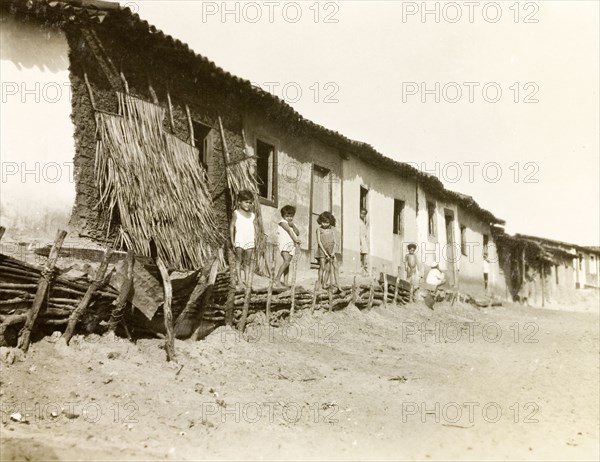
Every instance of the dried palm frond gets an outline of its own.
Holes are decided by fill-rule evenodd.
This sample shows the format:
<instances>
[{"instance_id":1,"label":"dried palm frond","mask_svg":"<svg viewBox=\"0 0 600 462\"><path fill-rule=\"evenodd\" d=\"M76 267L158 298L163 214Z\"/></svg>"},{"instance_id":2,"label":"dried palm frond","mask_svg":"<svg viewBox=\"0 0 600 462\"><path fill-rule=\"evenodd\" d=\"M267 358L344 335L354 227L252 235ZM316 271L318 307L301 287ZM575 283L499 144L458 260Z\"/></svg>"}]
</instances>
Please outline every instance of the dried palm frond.
<instances>
[{"instance_id":1,"label":"dried palm frond","mask_svg":"<svg viewBox=\"0 0 600 462\"><path fill-rule=\"evenodd\" d=\"M208 189L206 173L199 162L199 153L197 149L163 130L164 108L126 94L117 92L120 116L96 111L98 137L95 170L101 205L107 208L110 217L114 208L118 207L120 220L119 235L120 241L140 255L149 255L152 241L156 246L158 255L170 265L177 268L197 268L203 266L222 244L224 239L217 229L216 215Z\"/></svg>"}]
</instances>

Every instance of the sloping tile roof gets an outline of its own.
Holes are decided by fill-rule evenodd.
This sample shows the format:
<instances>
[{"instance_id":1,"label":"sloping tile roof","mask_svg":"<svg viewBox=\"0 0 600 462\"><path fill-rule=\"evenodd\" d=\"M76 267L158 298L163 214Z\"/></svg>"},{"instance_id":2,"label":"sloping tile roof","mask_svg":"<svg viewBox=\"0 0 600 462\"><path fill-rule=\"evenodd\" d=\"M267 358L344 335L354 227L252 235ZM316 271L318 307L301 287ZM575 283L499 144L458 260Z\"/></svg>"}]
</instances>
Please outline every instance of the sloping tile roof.
<instances>
[{"instance_id":1,"label":"sloping tile roof","mask_svg":"<svg viewBox=\"0 0 600 462\"><path fill-rule=\"evenodd\" d=\"M496 217L489 211L481 207L472 197L446 189L439 179L421 171L406 163L397 161L387 157L373 148L370 144L353 140L335 131L328 129L305 118L280 98L254 85L249 81L238 77L224 70L204 56L197 54L186 44L163 32L139 17L128 8L122 8L118 3L98 0L67 0L59 1L37 0L0 0L1 9L33 16L59 27L67 22L90 21L101 23L109 16L134 31L156 37L175 52L183 53L188 59L197 61L214 77L224 79L229 85L237 87L239 92L249 94L258 99L266 105L278 107L278 115L312 133L324 142L338 148L343 156L350 154L369 164L390 170L403 177L416 179L424 189L441 199L453 202L491 224L505 225L505 221Z\"/></svg>"}]
</instances>

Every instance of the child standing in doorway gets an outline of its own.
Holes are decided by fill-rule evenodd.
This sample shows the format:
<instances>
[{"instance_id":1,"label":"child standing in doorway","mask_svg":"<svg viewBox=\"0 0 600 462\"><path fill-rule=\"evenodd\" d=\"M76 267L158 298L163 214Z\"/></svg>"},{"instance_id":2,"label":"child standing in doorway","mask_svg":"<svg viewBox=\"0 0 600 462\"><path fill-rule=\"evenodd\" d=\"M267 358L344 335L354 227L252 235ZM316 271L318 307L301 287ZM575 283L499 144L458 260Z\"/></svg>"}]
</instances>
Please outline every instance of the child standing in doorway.
<instances>
[{"instance_id":1,"label":"child standing in doorway","mask_svg":"<svg viewBox=\"0 0 600 462\"><path fill-rule=\"evenodd\" d=\"M367 216L368 212L365 208L361 208L360 211L359 235L360 237L360 252L361 264L363 275L368 275L368 265L369 243L369 232L367 220Z\"/></svg>"},{"instance_id":2,"label":"child standing in doorway","mask_svg":"<svg viewBox=\"0 0 600 462\"><path fill-rule=\"evenodd\" d=\"M238 207L234 210L230 228L230 236L232 245L235 250L236 260L236 272L238 280L238 284L244 286L249 274L250 259L254 258L255 239L258 234L258 224L256 219L256 215L252 210L254 203L254 197L253 193L247 190L243 190L238 193ZM242 261L243 262L245 279L242 279Z\"/></svg>"},{"instance_id":3,"label":"child standing in doorway","mask_svg":"<svg viewBox=\"0 0 600 462\"><path fill-rule=\"evenodd\" d=\"M317 247L316 257L319 263L319 273L318 278L320 287L327 289L326 282L330 275L333 275L334 282L333 287L338 288L338 269L336 257L336 253L338 246L336 234L334 228L336 224L336 218L329 212L322 212L317 219L317 223L321 226L316 230Z\"/></svg>"},{"instance_id":4,"label":"child standing in doorway","mask_svg":"<svg viewBox=\"0 0 600 462\"><path fill-rule=\"evenodd\" d=\"M276 275L275 282L279 285L288 285L289 267L290 263L296 252L301 242L298 237L300 233L297 227L293 222L296 212L296 208L290 205L286 205L281 210L282 219L278 224L278 245L283 261ZM284 280L280 281L283 275Z\"/></svg>"}]
</instances>

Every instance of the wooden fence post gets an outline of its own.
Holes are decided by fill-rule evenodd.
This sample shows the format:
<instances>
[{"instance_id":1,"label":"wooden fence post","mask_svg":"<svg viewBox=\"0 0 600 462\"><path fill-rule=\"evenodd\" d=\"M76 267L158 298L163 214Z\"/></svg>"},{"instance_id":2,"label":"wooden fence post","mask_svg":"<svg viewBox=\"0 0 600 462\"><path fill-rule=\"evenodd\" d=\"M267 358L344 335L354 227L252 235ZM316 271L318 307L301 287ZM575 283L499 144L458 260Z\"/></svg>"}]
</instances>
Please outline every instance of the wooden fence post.
<instances>
[{"instance_id":1,"label":"wooden fence post","mask_svg":"<svg viewBox=\"0 0 600 462\"><path fill-rule=\"evenodd\" d=\"M237 280L237 275L235 266L236 264L236 258L234 253L231 247L228 251L228 260L230 277L230 281L228 293L225 308L225 324L229 326L233 326L234 310L234 305L236 292Z\"/></svg>"},{"instance_id":2,"label":"wooden fence post","mask_svg":"<svg viewBox=\"0 0 600 462\"><path fill-rule=\"evenodd\" d=\"M367 307L369 309L371 309L373 304L374 294L374 289L373 278L371 278L370 281L369 295Z\"/></svg>"},{"instance_id":3,"label":"wooden fence post","mask_svg":"<svg viewBox=\"0 0 600 462\"><path fill-rule=\"evenodd\" d=\"M42 303L46 296L49 285L54 275L55 265L58 258L60 249L67 234L65 230L58 230L54 243L45 266L41 274L33 304L29 312L25 324L20 333L18 343L19 348L25 352L29 349L31 332L40 311Z\"/></svg>"},{"instance_id":4,"label":"wooden fence post","mask_svg":"<svg viewBox=\"0 0 600 462\"><path fill-rule=\"evenodd\" d=\"M109 320L108 325L109 331L114 332L117 326L122 319L123 315L129 295L133 287L134 277L134 267L135 263L134 252L133 250L129 250L126 257L125 266L126 279L121 287Z\"/></svg>"},{"instance_id":5,"label":"wooden fence post","mask_svg":"<svg viewBox=\"0 0 600 462\"><path fill-rule=\"evenodd\" d=\"M290 271L292 272L291 298L290 321L294 314L295 304L296 281L297 271L297 263L299 256L300 249L296 243L294 255L291 263L291 267Z\"/></svg>"},{"instance_id":6,"label":"wooden fence post","mask_svg":"<svg viewBox=\"0 0 600 462\"><path fill-rule=\"evenodd\" d=\"M256 253L257 252L253 252L250 263L249 268L246 275L246 286L244 302L242 313L238 328L242 333L244 332L250 305L252 288L254 269L255 269Z\"/></svg>"},{"instance_id":7,"label":"wooden fence post","mask_svg":"<svg viewBox=\"0 0 600 462\"><path fill-rule=\"evenodd\" d=\"M106 272L109 264L110 258L113 252L112 248L108 247L105 251L99 267L96 274L93 282L89 286L84 296L76 308L69 317L68 323L63 337L68 346L73 335L78 322L85 313L94 294L103 283Z\"/></svg>"},{"instance_id":8,"label":"wooden fence post","mask_svg":"<svg viewBox=\"0 0 600 462\"><path fill-rule=\"evenodd\" d=\"M388 284L386 270L384 265L383 270L383 307L386 308L387 306L388 288Z\"/></svg>"},{"instance_id":9,"label":"wooden fence post","mask_svg":"<svg viewBox=\"0 0 600 462\"><path fill-rule=\"evenodd\" d=\"M266 311L265 315L266 315L267 326L271 325L270 324L271 312L272 294L274 282L275 275L275 253L273 256L271 266L271 275L270 282L268 288L266 304Z\"/></svg>"},{"instance_id":10,"label":"wooden fence post","mask_svg":"<svg viewBox=\"0 0 600 462\"><path fill-rule=\"evenodd\" d=\"M164 323L166 332L165 347L167 355L167 361L175 360L174 336L173 327L173 320L171 308L172 300L172 286L166 265L165 264L160 257L156 257L156 262L162 278L163 279L164 295L164 303L163 307L164 315Z\"/></svg>"},{"instance_id":11,"label":"wooden fence post","mask_svg":"<svg viewBox=\"0 0 600 462\"><path fill-rule=\"evenodd\" d=\"M401 268L399 265L397 268L397 274L395 286L394 297L394 304L397 304L398 300L400 282L401 278ZM411 294L410 301L412 301L412 293ZM410 290L412 291L412 285L411 283L411 288Z\"/></svg>"},{"instance_id":12,"label":"wooden fence post","mask_svg":"<svg viewBox=\"0 0 600 462\"><path fill-rule=\"evenodd\" d=\"M311 314L313 314L316 306L317 294L318 289L319 285L319 280L317 276L317 280L315 282L312 300L311 307Z\"/></svg>"}]
</instances>

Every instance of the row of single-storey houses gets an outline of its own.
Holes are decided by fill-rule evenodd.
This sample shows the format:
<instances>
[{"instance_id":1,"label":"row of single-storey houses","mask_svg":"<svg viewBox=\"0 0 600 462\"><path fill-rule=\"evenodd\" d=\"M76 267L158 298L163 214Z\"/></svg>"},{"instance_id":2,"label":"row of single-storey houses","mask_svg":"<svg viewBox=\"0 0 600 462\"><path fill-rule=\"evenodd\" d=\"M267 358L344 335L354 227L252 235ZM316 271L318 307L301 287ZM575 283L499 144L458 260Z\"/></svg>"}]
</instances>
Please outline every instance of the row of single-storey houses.
<instances>
[{"instance_id":1,"label":"row of single-storey houses","mask_svg":"<svg viewBox=\"0 0 600 462\"><path fill-rule=\"evenodd\" d=\"M228 151L234 161L255 156L263 225L270 247L274 251L280 207L289 204L297 207L296 222L302 233L300 267L309 268L315 257L317 217L322 211L331 211L337 218L343 272L360 271L359 212L362 207L369 211L370 267L404 275L403 263L408 244L415 243L424 272L435 260L445 270L451 285L465 292L515 298L533 271L568 291L580 287L599 287L598 250L525 236L507 236L503 231L504 221L479 206L471 197L446 189L438 179L381 154L367 144L356 142L305 119L282 100L225 71L116 3L89 1L4 0L2 6L3 127L7 116L16 131L2 134L3 175L2 220L10 232L28 236L55 230L57 224L68 225L73 235L105 243L119 224L119 216L108 216L99 204L99 192L95 175L97 147L96 115L117 113L117 92L126 92L165 109L164 131L192 144L198 155L198 168L205 168L218 228L226 235L228 212L223 144L217 120L221 117ZM173 206L189 214L190 204L174 202ZM33 113L45 113L43 122ZM65 175L70 164L74 175ZM3 81L7 73L12 81ZM59 88L63 97L56 97Z\"/></svg>"}]
</instances>

